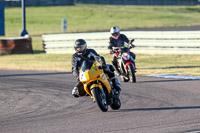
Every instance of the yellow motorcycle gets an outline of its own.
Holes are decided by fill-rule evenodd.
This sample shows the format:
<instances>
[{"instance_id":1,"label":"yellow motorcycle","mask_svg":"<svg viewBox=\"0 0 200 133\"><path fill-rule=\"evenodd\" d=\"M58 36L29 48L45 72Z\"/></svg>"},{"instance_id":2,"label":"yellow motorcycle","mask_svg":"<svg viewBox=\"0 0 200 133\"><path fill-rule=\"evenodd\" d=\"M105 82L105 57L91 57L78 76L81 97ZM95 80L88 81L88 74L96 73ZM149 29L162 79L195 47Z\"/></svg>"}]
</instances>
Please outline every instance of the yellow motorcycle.
<instances>
[{"instance_id":1,"label":"yellow motorcycle","mask_svg":"<svg viewBox=\"0 0 200 133\"><path fill-rule=\"evenodd\" d=\"M85 92L89 95L90 95L93 100L93 102L96 102L98 107L104 112L108 111L108 106L109 104L111 108L115 110L119 109L121 107L121 103L119 97L119 95L115 95L115 93L116 89L113 87L112 83L109 79L108 75L105 73L104 72L103 67L102 65L98 65L98 62L93 60L84 60L81 66L81 68L79 72L79 78L81 83L82 81L84 88Z\"/></svg>"}]
</instances>

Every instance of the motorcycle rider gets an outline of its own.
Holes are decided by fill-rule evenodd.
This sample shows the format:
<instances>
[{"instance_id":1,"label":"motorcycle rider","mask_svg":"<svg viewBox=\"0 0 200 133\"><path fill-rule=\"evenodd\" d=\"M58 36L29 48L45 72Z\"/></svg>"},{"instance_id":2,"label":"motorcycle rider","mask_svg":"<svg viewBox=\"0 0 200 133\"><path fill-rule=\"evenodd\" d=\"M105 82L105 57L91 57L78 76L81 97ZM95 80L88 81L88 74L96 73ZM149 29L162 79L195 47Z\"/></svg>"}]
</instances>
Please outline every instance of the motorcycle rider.
<instances>
[{"instance_id":1,"label":"motorcycle rider","mask_svg":"<svg viewBox=\"0 0 200 133\"><path fill-rule=\"evenodd\" d=\"M123 46L127 47L124 44L126 43L130 45L128 48L132 47L136 47L132 44L132 41L128 41L130 40L125 36L127 35L121 34L120 33L120 29L118 27L114 26L115 27L111 27L110 32L112 36L109 39L109 44L108 49L110 49L110 54L114 54L113 53L112 47L119 47ZM117 64L117 60L115 56L113 55L112 63L114 66L118 74L121 75L120 70L118 68ZM135 54L131 52L130 53L131 57L135 60ZM134 60L133 63L135 64Z\"/></svg>"},{"instance_id":2,"label":"motorcycle rider","mask_svg":"<svg viewBox=\"0 0 200 133\"><path fill-rule=\"evenodd\" d=\"M98 60L102 64L104 72L108 74L109 78L109 79L113 84L117 91L116 90L116 95L120 95L119 94L121 90L121 86L118 79L116 78L115 77L114 71L115 71L114 67L111 65L106 64L105 60L101 55L100 57L94 49L89 49L87 48L87 44L85 40L83 39L78 39L77 41L76 39L74 46L75 52L72 57L72 72L76 78L77 79L77 83L76 84L72 91L72 95L75 97L83 96L87 94L86 93L84 89L83 85L79 80L79 71L83 61L84 61L84 57L85 58L93 60Z\"/></svg>"}]
</instances>

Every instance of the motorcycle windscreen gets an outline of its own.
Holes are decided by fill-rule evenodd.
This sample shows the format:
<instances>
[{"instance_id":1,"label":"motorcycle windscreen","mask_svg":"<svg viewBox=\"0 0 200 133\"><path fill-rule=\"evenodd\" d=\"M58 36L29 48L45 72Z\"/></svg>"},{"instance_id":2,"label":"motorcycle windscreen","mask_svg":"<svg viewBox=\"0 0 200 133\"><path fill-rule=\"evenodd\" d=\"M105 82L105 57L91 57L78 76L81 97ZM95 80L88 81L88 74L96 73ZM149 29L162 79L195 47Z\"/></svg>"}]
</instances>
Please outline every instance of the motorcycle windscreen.
<instances>
[{"instance_id":1,"label":"motorcycle windscreen","mask_svg":"<svg viewBox=\"0 0 200 133\"><path fill-rule=\"evenodd\" d=\"M84 72L87 70L91 70L90 69L92 66L94 62L95 61L89 60L84 60L82 63L81 69L83 73Z\"/></svg>"},{"instance_id":2,"label":"motorcycle windscreen","mask_svg":"<svg viewBox=\"0 0 200 133\"><path fill-rule=\"evenodd\" d=\"M98 77L100 74L101 73L96 65L94 64L97 64L93 62L95 61L86 60L84 61L83 62L81 67L80 76L79 74L80 78L80 81L87 81L92 80Z\"/></svg>"}]
</instances>

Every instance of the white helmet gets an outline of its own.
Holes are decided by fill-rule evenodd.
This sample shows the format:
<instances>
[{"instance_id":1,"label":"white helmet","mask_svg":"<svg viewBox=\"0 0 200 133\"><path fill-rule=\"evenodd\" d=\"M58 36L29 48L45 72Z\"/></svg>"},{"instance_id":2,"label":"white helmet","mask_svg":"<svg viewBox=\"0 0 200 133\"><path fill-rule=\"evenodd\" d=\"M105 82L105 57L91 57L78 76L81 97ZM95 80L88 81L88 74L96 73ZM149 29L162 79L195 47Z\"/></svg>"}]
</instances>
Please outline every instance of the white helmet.
<instances>
[{"instance_id":1,"label":"white helmet","mask_svg":"<svg viewBox=\"0 0 200 133\"><path fill-rule=\"evenodd\" d=\"M110 31L111 34L114 39L118 39L120 34L120 29L117 27L115 26L111 28Z\"/></svg>"}]
</instances>

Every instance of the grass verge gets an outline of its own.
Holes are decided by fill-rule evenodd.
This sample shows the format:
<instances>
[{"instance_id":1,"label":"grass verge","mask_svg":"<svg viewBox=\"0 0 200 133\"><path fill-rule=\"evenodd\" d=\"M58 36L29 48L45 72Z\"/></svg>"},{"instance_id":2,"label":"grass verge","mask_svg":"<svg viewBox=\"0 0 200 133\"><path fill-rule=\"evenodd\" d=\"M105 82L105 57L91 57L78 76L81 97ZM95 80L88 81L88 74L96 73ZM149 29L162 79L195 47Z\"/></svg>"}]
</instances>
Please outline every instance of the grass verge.
<instances>
[{"instance_id":1,"label":"grass verge","mask_svg":"<svg viewBox=\"0 0 200 133\"><path fill-rule=\"evenodd\" d=\"M139 28L145 28L166 27L189 26L200 25L200 19L199 15L200 11L200 6L135 6L113 5L83 5L79 4L75 6L59 6L37 7L26 7L26 28L28 32L32 37L33 41L33 50L37 53L42 50L42 41L41 34L58 33L62 33L62 19L66 17L68 21L67 26L68 27L67 32L71 33L76 32L84 32L109 31L110 27L115 26L119 26L121 30L133 30ZM22 22L21 7L10 7L12 8L5 7L5 21L6 37L15 37L20 36L22 29Z\"/></svg>"},{"instance_id":2,"label":"grass verge","mask_svg":"<svg viewBox=\"0 0 200 133\"><path fill-rule=\"evenodd\" d=\"M142 75L161 74L165 73L184 75L200 76L200 55L147 55L137 55L136 59L137 75ZM71 71L71 54L35 54L31 55L14 55L4 56L0 57L1 58L0 63L1 64L0 69L4 69L25 70L35 70L56 71ZM105 54L107 55L101 55L105 57L107 63L111 65L111 55Z\"/></svg>"}]
</instances>

